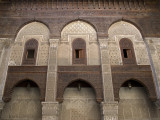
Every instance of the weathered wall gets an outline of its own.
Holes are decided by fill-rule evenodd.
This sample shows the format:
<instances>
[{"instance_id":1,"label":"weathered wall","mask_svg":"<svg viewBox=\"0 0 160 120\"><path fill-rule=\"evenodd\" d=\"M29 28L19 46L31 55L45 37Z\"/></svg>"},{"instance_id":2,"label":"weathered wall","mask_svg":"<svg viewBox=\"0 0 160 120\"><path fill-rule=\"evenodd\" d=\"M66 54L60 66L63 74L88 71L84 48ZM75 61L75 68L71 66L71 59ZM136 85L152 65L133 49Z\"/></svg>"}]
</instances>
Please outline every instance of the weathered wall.
<instances>
[{"instance_id":1,"label":"weathered wall","mask_svg":"<svg viewBox=\"0 0 160 120\"><path fill-rule=\"evenodd\" d=\"M133 87L130 89L127 87L121 87L119 94L120 98L119 105L119 120L159 120L160 118L160 109L159 111L153 103L152 103L148 97L146 90L142 87Z\"/></svg>"},{"instance_id":2,"label":"weathered wall","mask_svg":"<svg viewBox=\"0 0 160 120\"><path fill-rule=\"evenodd\" d=\"M65 89L64 96L64 100L62 104L60 106L60 119L58 120L85 120L83 119L90 120L101 120L100 106L96 101L95 94L92 88L84 88L82 87L80 91L76 88L69 88L69 87Z\"/></svg>"},{"instance_id":3,"label":"weathered wall","mask_svg":"<svg viewBox=\"0 0 160 120\"><path fill-rule=\"evenodd\" d=\"M42 116L42 111L40 99L40 92L38 88L31 88L15 87L13 91L12 98L10 102L6 103L2 112L2 114L0 118L2 120L27 120L25 119L34 120L41 120Z\"/></svg>"}]
</instances>

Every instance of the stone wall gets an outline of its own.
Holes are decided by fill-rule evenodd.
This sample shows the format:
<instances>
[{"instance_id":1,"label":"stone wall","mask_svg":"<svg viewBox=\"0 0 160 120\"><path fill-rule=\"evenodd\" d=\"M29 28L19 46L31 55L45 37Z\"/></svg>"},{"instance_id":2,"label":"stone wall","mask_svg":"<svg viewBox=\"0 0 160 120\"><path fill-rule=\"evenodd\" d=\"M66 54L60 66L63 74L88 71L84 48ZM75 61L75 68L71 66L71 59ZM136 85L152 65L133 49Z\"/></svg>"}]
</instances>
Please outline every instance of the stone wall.
<instances>
[{"instance_id":1,"label":"stone wall","mask_svg":"<svg viewBox=\"0 0 160 120\"><path fill-rule=\"evenodd\" d=\"M2 114L0 118L2 120L27 120L25 119L34 120L41 120L42 118L42 108L40 100L40 92L38 88L31 88L15 87L13 92L11 101L5 104L3 110L2 109Z\"/></svg>"},{"instance_id":2,"label":"stone wall","mask_svg":"<svg viewBox=\"0 0 160 120\"><path fill-rule=\"evenodd\" d=\"M100 106L96 101L94 90L91 88L84 88L82 87L80 91L76 88L69 88L69 87L65 89L64 95L64 99L63 103L60 104L60 115L59 120L85 120L83 119L90 120L101 120Z\"/></svg>"},{"instance_id":3,"label":"stone wall","mask_svg":"<svg viewBox=\"0 0 160 120\"><path fill-rule=\"evenodd\" d=\"M72 43L75 39L79 38L83 39L86 43L86 49L87 65L100 65L100 58L99 47L97 38L97 34L94 28L89 24L83 21L78 20L70 23L64 27L61 33L61 39L59 43L58 52L58 65L72 65Z\"/></svg>"},{"instance_id":4,"label":"stone wall","mask_svg":"<svg viewBox=\"0 0 160 120\"><path fill-rule=\"evenodd\" d=\"M50 33L48 28L43 24L39 22L33 22L26 25L22 28L21 28L16 37L12 46L11 51L10 59L9 64L11 66L20 66L22 63L24 50L25 48L25 44L28 40L33 39L37 40L38 42L37 60L36 63L37 66L46 66L48 63L49 44L49 33Z\"/></svg>"},{"instance_id":5,"label":"stone wall","mask_svg":"<svg viewBox=\"0 0 160 120\"><path fill-rule=\"evenodd\" d=\"M155 104L152 103L148 97L148 96L145 89L142 87L133 87L130 89L127 87L121 87L119 94L120 94L119 109L119 120L159 120L160 118L160 110L157 109L155 105Z\"/></svg>"}]
</instances>

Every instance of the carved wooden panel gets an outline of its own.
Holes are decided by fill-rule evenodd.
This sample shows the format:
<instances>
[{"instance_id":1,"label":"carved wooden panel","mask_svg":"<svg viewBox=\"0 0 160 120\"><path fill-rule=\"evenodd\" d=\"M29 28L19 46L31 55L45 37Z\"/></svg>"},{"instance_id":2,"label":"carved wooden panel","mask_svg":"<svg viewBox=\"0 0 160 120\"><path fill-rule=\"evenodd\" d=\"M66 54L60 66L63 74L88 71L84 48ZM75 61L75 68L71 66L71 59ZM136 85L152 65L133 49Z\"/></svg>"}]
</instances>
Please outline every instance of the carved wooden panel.
<instances>
[{"instance_id":1,"label":"carved wooden panel","mask_svg":"<svg viewBox=\"0 0 160 120\"><path fill-rule=\"evenodd\" d=\"M119 91L121 87L123 84L124 83L129 80L134 80L139 82L140 83L147 89L148 95L152 101L156 100L157 97L154 83L152 75L152 73L151 69L149 65L127 65L123 66L119 65L113 65L111 66L112 76L114 91L114 96L115 100L119 100Z\"/></svg>"},{"instance_id":2,"label":"carved wooden panel","mask_svg":"<svg viewBox=\"0 0 160 120\"><path fill-rule=\"evenodd\" d=\"M136 64L136 62L134 50L132 42L128 39L126 38L122 38L124 39L121 39L119 43L120 45L121 52L123 63L124 64Z\"/></svg>"},{"instance_id":3,"label":"carved wooden panel","mask_svg":"<svg viewBox=\"0 0 160 120\"><path fill-rule=\"evenodd\" d=\"M90 85L91 85L94 90L95 90L96 95L96 99L99 103L100 102L103 100L103 89L102 84L101 67L99 66L58 66L58 72L57 89L57 100L60 102L64 101L63 100L63 94L66 87L71 83L75 81L80 80L84 81Z\"/></svg>"},{"instance_id":4,"label":"carved wooden panel","mask_svg":"<svg viewBox=\"0 0 160 120\"><path fill-rule=\"evenodd\" d=\"M38 46L38 41L34 39L32 39L30 40L25 43L25 47L23 55L23 60L22 64L25 65L35 65L36 63L37 52Z\"/></svg>"},{"instance_id":5,"label":"carved wooden panel","mask_svg":"<svg viewBox=\"0 0 160 120\"><path fill-rule=\"evenodd\" d=\"M18 83L24 80L30 80L37 84L38 88L39 86L40 92L40 98L43 102L45 98L46 83L47 71L47 66L9 66L7 76L5 87L3 98L4 101L9 101L11 98L12 91L13 89L17 84Z\"/></svg>"}]
</instances>

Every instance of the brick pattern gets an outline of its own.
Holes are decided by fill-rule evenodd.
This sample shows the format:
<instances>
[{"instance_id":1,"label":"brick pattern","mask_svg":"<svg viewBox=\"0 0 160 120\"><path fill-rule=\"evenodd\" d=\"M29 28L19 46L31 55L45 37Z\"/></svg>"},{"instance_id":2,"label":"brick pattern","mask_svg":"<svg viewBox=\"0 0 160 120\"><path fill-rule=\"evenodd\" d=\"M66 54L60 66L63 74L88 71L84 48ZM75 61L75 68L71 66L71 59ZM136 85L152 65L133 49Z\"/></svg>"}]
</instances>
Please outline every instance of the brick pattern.
<instances>
[{"instance_id":1,"label":"brick pattern","mask_svg":"<svg viewBox=\"0 0 160 120\"><path fill-rule=\"evenodd\" d=\"M30 7L33 9L35 9L38 7L36 6L41 6L41 8L56 9L54 8L65 9L95 9L93 8L98 9L135 9L133 10L140 9L144 9L149 6L146 5L149 3L155 4L157 2L150 2L150 0L144 0L134 1L122 0L124 1L117 0L113 0L105 1L101 0L93 1L85 1L81 0L75 1L70 0L66 1L62 1L62 3L59 1L53 0L43 1L39 1L29 0L31 1L24 0L20 1L12 0L12 4L11 7L12 9L16 9L16 7L21 7L19 8L24 9ZM24 5L25 3L25 7Z\"/></svg>"},{"instance_id":2,"label":"brick pattern","mask_svg":"<svg viewBox=\"0 0 160 120\"><path fill-rule=\"evenodd\" d=\"M91 85L95 91L96 95L96 100L99 102L103 101L103 93L102 82L101 71L101 67L99 66L58 66L58 73L57 90L57 100L60 102L64 101L63 100L63 94L66 87L71 83L77 80L82 80Z\"/></svg>"},{"instance_id":3,"label":"brick pattern","mask_svg":"<svg viewBox=\"0 0 160 120\"><path fill-rule=\"evenodd\" d=\"M117 65L113 65L111 66L112 76L114 91L114 98L115 100L119 100L119 92L120 88L123 84L125 82L132 79L132 80L136 80L137 81L145 87L151 100L153 101L157 99L155 87L152 75L152 73L151 69L149 65L122 65L124 66Z\"/></svg>"},{"instance_id":4,"label":"brick pattern","mask_svg":"<svg viewBox=\"0 0 160 120\"><path fill-rule=\"evenodd\" d=\"M47 71L47 67L45 66L36 66L38 67L32 66L9 66L8 71L5 87L3 98L3 99L5 102L10 101L12 92L13 92L13 88L14 88L16 84L24 80L31 80L37 84L40 90L41 97L41 101L44 101L45 97L46 83Z\"/></svg>"}]
</instances>

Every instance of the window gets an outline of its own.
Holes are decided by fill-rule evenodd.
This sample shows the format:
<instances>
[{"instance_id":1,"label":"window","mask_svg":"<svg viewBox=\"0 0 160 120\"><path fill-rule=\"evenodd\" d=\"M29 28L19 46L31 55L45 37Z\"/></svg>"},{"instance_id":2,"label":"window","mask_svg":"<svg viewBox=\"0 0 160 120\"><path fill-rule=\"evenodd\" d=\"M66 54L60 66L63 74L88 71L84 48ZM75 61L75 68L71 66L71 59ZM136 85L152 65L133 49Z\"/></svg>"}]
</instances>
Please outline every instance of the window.
<instances>
[{"instance_id":1,"label":"window","mask_svg":"<svg viewBox=\"0 0 160 120\"><path fill-rule=\"evenodd\" d=\"M34 58L35 50L33 49L29 50L27 50L26 58L29 59L33 59Z\"/></svg>"},{"instance_id":2,"label":"window","mask_svg":"<svg viewBox=\"0 0 160 120\"><path fill-rule=\"evenodd\" d=\"M80 38L77 38L77 39L73 41L72 46L72 63L75 64L86 64L86 44L84 40Z\"/></svg>"},{"instance_id":3,"label":"window","mask_svg":"<svg viewBox=\"0 0 160 120\"><path fill-rule=\"evenodd\" d=\"M136 64L136 61L134 51L133 45L131 41L132 40L126 39L128 38L125 38L121 39L119 44L120 44L121 51L122 61L123 59L123 64Z\"/></svg>"},{"instance_id":4,"label":"window","mask_svg":"<svg viewBox=\"0 0 160 120\"><path fill-rule=\"evenodd\" d=\"M75 58L77 58L78 59L83 57L83 50L81 49L75 49Z\"/></svg>"},{"instance_id":5,"label":"window","mask_svg":"<svg viewBox=\"0 0 160 120\"><path fill-rule=\"evenodd\" d=\"M132 58L132 53L130 49L123 49L123 52L124 58Z\"/></svg>"},{"instance_id":6,"label":"window","mask_svg":"<svg viewBox=\"0 0 160 120\"><path fill-rule=\"evenodd\" d=\"M22 65L35 65L36 61L37 52L38 44L37 40L33 39L30 40L25 43L25 45L24 52Z\"/></svg>"}]
</instances>

